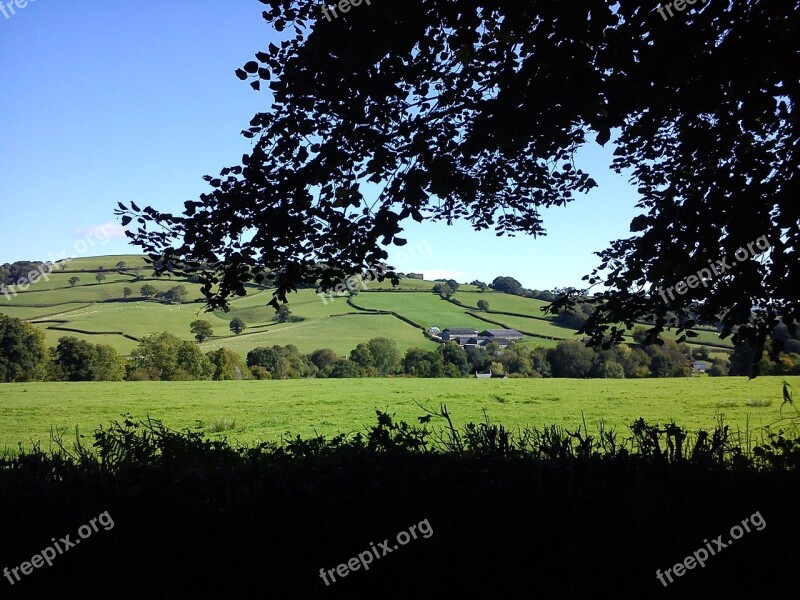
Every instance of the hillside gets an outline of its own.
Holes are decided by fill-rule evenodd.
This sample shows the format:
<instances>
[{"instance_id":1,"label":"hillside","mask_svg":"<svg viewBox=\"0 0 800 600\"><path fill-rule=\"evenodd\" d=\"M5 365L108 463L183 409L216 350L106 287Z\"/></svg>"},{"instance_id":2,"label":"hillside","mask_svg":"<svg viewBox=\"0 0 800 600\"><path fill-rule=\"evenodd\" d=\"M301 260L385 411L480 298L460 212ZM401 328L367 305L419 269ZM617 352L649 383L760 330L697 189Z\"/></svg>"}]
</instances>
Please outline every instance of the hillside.
<instances>
[{"instance_id":1,"label":"hillside","mask_svg":"<svg viewBox=\"0 0 800 600\"><path fill-rule=\"evenodd\" d=\"M197 319L205 319L213 325L215 336L203 344L204 351L225 347L242 354L260 346L295 344L302 353L327 346L343 356L360 343L381 335L393 339L401 349L436 346L421 333L427 327L515 328L525 334L524 345L554 347L562 339L576 339L575 331L555 324L552 317L543 315L544 302L493 291L480 292L475 286L462 285L452 301L448 301L431 292L434 282L404 278L396 289L388 282L373 282L349 302L342 296L325 302L309 288L290 295L290 309L293 315L304 318L302 322L277 324L272 322L271 291L251 288L247 296L234 300L228 313L204 311L199 285L170 277L155 278L140 255L95 257L71 260L65 270L56 272L9 299L0 294L0 312L29 321L44 330L48 344L55 345L59 337L70 335L96 343L110 344L125 356L136 346L137 340L153 332L168 331L183 339L193 339L188 324ZM184 304L168 304L142 297L139 289L147 283L162 293L179 284L189 291ZM691 346L708 345L722 351L731 347L728 340L720 340L715 331L701 330ZM244 334L235 337L227 327L232 318L241 318L248 326ZM489 302L489 312L479 312L476 304L482 299ZM118 271L115 266L122 260L126 268ZM73 276L80 278L73 287L69 281ZM100 272L106 278L99 282L95 278ZM133 293L125 299L125 288Z\"/></svg>"}]
</instances>

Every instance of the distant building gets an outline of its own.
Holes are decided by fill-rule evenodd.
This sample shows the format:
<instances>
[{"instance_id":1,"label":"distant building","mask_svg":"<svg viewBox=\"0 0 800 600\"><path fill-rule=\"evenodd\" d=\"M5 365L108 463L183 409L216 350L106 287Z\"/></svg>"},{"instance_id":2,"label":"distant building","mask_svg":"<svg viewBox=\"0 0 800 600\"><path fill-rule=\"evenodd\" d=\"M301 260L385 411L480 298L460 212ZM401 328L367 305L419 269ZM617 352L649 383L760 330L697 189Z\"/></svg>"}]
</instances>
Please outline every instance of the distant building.
<instances>
[{"instance_id":1,"label":"distant building","mask_svg":"<svg viewBox=\"0 0 800 600\"><path fill-rule=\"evenodd\" d=\"M514 341L524 338L523 334L514 329L494 329L486 330L480 333L476 329L468 328L453 328L451 329L445 329L441 334L441 338L444 342L455 341L461 346L466 349L472 349L486 346L492 342L503 348L513 345Z\"/></svg>"},{"instance_id":2,"label":"distant building","mask_svg":"<svg viewBox=\"0 0 800 600\"><path fill-rule=\"evenodd\" d=\"M435 326L432 326L427 329L428 333L433 334L440 334L441 332L440 328Z\"/></svg>"},{"instance_id":3,"label":"distant building","mask_svg":"<svg viewBox=\"0 0 800 600\"><path fill-rule=\"evenodd\" d=\"M480 333L480 337L495 338L503 338L507 340L516 340L524 338L523 334L516 330L512 329L488 329Z\"/></svg>"},{"instance_id":4,"label":"distant building","mask_svg":"<svg viewBox=\"0 0 800 600\"><path fill-rule=\"evenodd\" d=\"M490 372L486 373L478 373L476 370L475 376L482 379L485 378L500 378L507 379L508 377L509 376L505 373L501 374L494 374Z\"/></svg>"},{"instance_id":5,"label":"distant building","mask_svg":"<svg viewBox=\"0 0 800 600\"><path fill-rule=\"evenodd\" d=\"M461 345L462 345L471 338L478 338L478 330L473 328L448 328L441 332L442 339L446 342L451 341L455 341Z\"/></svg>"},{"instance_id":6,"label":"distant building","mask_svg":"<svg viewBox=\"0 0 800 600\"><path fill-rule=\"evenodd\" d=\"M704 373L711 367L710 363L703 361L692 361L691 366L694 373Z\"/></svg>"}]
</instances>

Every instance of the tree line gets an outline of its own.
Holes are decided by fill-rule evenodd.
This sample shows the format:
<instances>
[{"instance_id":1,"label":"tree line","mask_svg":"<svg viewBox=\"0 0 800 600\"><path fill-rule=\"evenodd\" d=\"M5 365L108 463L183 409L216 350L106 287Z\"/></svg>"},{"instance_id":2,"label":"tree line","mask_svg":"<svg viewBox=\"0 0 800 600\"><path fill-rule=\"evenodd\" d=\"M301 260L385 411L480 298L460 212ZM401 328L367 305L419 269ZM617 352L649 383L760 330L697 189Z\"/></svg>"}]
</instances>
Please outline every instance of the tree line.
<instances>
[{"instance_id":1,"label":"tree line","mask_svg":"<svg viewBox=\"0 0 800 600\"><path fill-rule=\"evenodd\" d=\"M692 359L709 361L711 376L746 375L754 352L746 346L736 349L730 357L711 357L708 347L691 350L685 344L667 340L662 344L648 344L646 329L640 328L634 334L634 343L618 345L605 350L592 348L577 340L563 340L551 349L518 345L502 348L493 343L481 348L464 349L454 342L439 345L436 349L410 348L403 354L392 339L378 337L357 345L347 356L340 356L329 348L318 349L308 354L301 353L295 345L257 347L243 357L225 347L205 353L197 342L183 340L168 332L154 333L142 339L126 360L111 346L91 343L72 336L61 337L54 348L46 348L44 332L18 319L0 315L0 382L51 381L163 381L385 377L456 378L482 373L500 376L538 378L619 378L684 377L693 374ZM795 351L781 354L781 360L774 364L763 354L764 372L775 375L800 375L800 342L793 339L784 342Z\"/></svg>"}]
</instances>

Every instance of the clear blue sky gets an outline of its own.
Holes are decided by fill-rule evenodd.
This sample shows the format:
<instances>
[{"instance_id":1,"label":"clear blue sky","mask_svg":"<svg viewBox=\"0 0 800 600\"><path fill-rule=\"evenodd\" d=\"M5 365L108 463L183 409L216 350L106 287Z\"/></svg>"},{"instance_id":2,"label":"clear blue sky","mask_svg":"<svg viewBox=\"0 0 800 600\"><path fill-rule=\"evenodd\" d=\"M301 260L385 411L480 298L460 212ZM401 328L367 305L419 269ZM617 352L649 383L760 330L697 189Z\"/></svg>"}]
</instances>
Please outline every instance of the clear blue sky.
<instances>
[{"instance_id":1,"label":"clear blue sky","mask_svg":"<svg viewBox=\"0 0 800 600\"><path fill-rule=\"evenodd\" d=\"M236 164L252 143L238 135L256 112L268 109L268 92L256 93L233 72L276 37L260 15L265 6L256 0L151 0L63 2L36 0L7 19L0 13L0 209L0 262L52 259L65 251L75 257L74 244L95 228L116 221L113 212L118 200L178 212L184 202L208 190L202 176ZM594 145L579 157L578 165L589 170L601 187L566 207L543 212L548 235L537 240L526 236L499 239L491 231L476 233L464 223L455 225L407 223L408 248L430 248L429 258L390 251L390 261L403 271L421 271L430 276L453 276L461 282L510 274L528 287L540 289L581 284L581 277L599 263L593 253L606 247L609 241L625 236L635 213L636 190L608 169L612 150ZM91 248L84 256L136 252L119 232L109 243Z\"/></svg>"}]
</instances>

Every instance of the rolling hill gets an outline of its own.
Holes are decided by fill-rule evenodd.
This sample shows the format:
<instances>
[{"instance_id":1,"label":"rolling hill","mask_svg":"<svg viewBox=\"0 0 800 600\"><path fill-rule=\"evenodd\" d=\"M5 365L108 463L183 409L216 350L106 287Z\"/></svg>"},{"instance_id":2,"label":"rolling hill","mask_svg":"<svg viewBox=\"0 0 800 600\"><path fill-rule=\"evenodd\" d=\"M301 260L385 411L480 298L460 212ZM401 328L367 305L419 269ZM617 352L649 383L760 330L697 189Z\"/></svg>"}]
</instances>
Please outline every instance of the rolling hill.
<instances>
[{"instance_id":1,"label":"rolling hill","mask_svg":"<svg viewBox=\"0 0 800 600\"><path fill-rule=\"evenodd\" d=\"M522 344L553 347L561 340L578 338L574 330L557 325L551 316L542 313L545 302L492 291L481 292L474 286L462 285L451 302L431 292L434 282L404 278L396 289L388 282L373 282L349 301L341 296L325 302L310 289L303 289L291 295L289 307L294 316L303 317L301 322L276 324L271 321L275 310L267 305L272 291L249 288L247 296L233 300L229 312L205 312L199 285L170 277L155 278L141 256L127 255L72 259L64 270L57 271L9 299L0 294L0 313L25 320L44 330L48 344L55 345L59 337L70 335L96 343L110 344L126 356L137 344L137 340L151 333L168 331L183 339L193 339L188 327L196 318L211 322L215 335L202 345L205 351L225 347L243 355L259 346L295 344L302 353L327 346L343 356L359 344L379 335L394 339L401 349L436 346L421 331L428 327L515 328L527 335ZM162 293L179 284L189 291L184 304L168 304L141 296L140 289L146 283ZM707 345L722 353L732 347L712 330L699 330L692 346ZM237 337L228 330L232 318L241 318L247 325L246 331ZM485 313L476 308L480 299L488 301L490 309ZM115 268L120 261L127 263L124 269ZM73 285L69 282L73 276L80 280ZM125 287L133 292L125 298ZM106 278L97 281L99 272Z\"/></svg>"}]
</instances>

